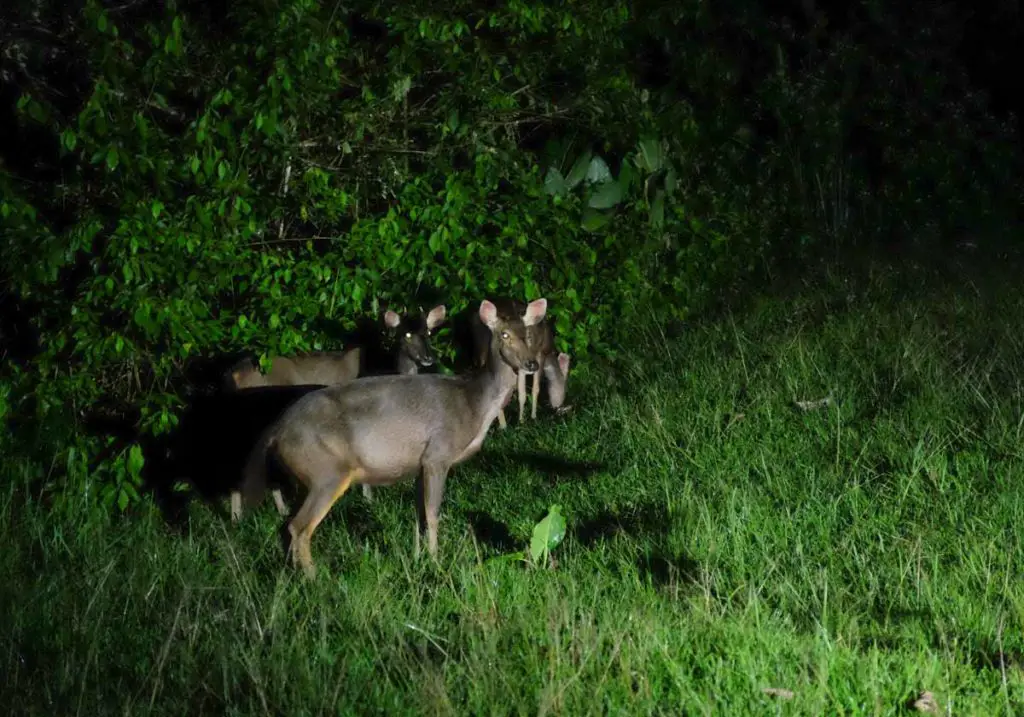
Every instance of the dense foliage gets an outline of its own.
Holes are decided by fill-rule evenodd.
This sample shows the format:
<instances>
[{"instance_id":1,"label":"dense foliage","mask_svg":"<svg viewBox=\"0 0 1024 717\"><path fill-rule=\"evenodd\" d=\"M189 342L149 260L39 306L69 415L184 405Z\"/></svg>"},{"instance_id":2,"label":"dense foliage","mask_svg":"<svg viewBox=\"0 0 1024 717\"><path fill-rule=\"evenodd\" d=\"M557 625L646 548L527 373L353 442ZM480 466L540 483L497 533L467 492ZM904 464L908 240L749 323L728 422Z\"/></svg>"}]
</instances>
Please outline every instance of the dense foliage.
<instances>
[{"instance_id":1,"label":"dense foliage","mask_svg":"<svg viewBox=\"0 0 1024 717\"><path fill-rule=\"evenodd\" d=\"M172 425L190 360L242 349L284 354L336 345L336 330L385 305L417 306L440 298L455 312L490 293L549 298L561 346L584 360L591 350L614 352L637 320L680 321L773 260L793 260L802 246L891 238L940 242L962 230L989 232L1017 198L1018 155L1008 147L1015 128L992 117L954 58L961 18L941 7L907 16L867 1L835 14L809 4L769 13L756 3L511 2L501 7L477 3L319 3L309 0L220 3L134 1L21 2L8 11L3 72L5 110L12 127L0 172L5 358L4 408L19 441L62 446L61 465L88 464L99 446L73 432L74 421L103 403L135 407L143 432L160 432ZM102 465L106 500L126 506L136 494L139 450L121 445Z\"/></svg>"}]
</instances>

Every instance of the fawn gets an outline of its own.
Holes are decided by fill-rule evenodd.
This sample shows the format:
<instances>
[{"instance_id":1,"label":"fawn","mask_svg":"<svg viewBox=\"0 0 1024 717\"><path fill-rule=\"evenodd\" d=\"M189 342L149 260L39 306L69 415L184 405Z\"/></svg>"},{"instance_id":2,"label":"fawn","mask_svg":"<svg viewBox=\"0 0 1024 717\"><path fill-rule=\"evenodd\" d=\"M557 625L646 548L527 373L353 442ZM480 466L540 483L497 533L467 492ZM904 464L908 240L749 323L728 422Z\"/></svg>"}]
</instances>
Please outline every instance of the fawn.
<instances>
[{"instance_id":1,"label":"fawn","mask_svg":"<svg viewBox=\"0 0 1024 717\"><path fill-rule=\"evenodd\" d=\"M479 320L490 330L489 359L482 368L470 375L452 376L433 374L377 376L314 391L295 402L260 438L246 465L244 491L250 500L264 490L268 455L273 455L281 467L309 490L304 502L288 526L291 558L310 578L316 574L309 543L314 532L336 501L354 484L389 485L419 471L422 477L418 514L426 524L429 554L436 557L438 517L449 468L466 460L479 451L491 426L515 385L517 373L533 373L540 369L535 353L526 345L526 330L543 320L547 308L545 298L527 304L521 317L501 317L493 303L484 299L479 308ZM417 552L422 521L416 533Z\"/></svg>"}]
</instances>

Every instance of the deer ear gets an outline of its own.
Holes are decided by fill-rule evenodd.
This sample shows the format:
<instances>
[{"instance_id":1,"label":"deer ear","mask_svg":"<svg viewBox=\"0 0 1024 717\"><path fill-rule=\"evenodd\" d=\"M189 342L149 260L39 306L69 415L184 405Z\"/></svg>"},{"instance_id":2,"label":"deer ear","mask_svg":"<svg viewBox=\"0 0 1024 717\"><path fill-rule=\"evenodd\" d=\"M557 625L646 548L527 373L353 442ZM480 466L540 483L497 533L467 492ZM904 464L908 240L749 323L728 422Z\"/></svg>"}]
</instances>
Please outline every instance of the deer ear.
<instances>
[{"instance_id":1,"label":"deer ear","mask_svg":"<svg viewBox=\"0 0 1024 717\"><path fill-rule=\"evenodd\" d=\"M526 311L523 317L523 321L526 326L531 326L540 323L544 318L546 313L547 303L546 299L541 298L531 302L527 305Z\"/></svg>"},{"instance_id":2,"label":"deer ear","mask_svg":"<svg viewBox=\"0 0 1024 717\"><path fill-rule=\"evenodd\" d=\"M566 353L560 353L558 357L558 362L561 372L564 377L568 375L571 357Z\"/></svg>"},{"instance_id":3,"label":"deer ear","mask_svg":"<svg viewBox=\"0 0 1024 717\"><path fill-rule=\"evenodd\" d=\"M386 326L390 328L397 328L401 322L401 318L397 313L392 310L388 310L385 314L384 318Z\"/></svg>"},{"instance_id":4,"label":"deer ear","mask_svg":"<svg viewBox=\"0 0 1024 717\"><path fill-rule=\"evenodd\" d=\"M446 308L444 305L440 305L433 308L428 314L426 320L427 329L433 329L444 321L446 314Z\"/></svg>"},{"instance_id":5,"label":"deer ear","mask_svg":"<svg viewBox=\"0 0 1024 717\"><path fill-rule=\"evenodd\" d=\"M497 310L493 303L485 299L481 303L479 311L479 316L484 325L493 330L498 321Z\"/></svg>"}]
</instances>

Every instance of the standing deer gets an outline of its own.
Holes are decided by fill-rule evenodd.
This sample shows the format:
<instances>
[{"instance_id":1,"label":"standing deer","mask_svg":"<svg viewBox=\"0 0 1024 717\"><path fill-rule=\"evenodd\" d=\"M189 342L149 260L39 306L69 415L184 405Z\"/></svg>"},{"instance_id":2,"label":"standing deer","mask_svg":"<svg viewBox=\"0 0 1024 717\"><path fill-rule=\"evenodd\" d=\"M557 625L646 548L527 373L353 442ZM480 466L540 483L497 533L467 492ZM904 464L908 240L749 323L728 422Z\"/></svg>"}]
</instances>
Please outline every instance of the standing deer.
<instances>
[{"instance_id":1,"label":"standing deer","mask_svg":"<svg viewBox=\"0 0 1024 717\"><path fill-rule=\"evenodd\" d=\"M295 357L276 357L272 359L271 370L265 374L260 373L258 365L248 359L241 361L225 374L225 386L228 391L271 386L321 385L326 386L346 384L356 379L365 368L365 352L362 346L342 352L309 354ZM432 367L437 360L430 342L431 333L444 319L447 307L440 305L433 308L424 319L403 317L391 310L385 311L384 324L397 339L394 343L395 363L398 373L415 374L421 368ZM286 516L290 513L279 488L275 486L271 491L279 515ZM242 512L240 490L231 493L231 519L237 522ZM364 484L363 491L366 498L372 501L372 489Z\"/></svg>"},{"instance_id":2,"label":"standing deer","mask_svg":"<svg viewBox=\"0 0 1024 717\"><path fill-rule=\"evenodd\" d=\"M384 323L392 333L392 337L397 343L397 354L396 369L399 374L408 375L417 374L421 368L429 368L435 364L436 357L430 341L433 331L445 320L446 308L443 304L435 307L423 318L404 318L392 310L385 311ZM373 501L373 488L367 483L362 483L362 492L367 501Z\"/></svg>"},{"instance_id":3,"label":"standing deer","mask_svg":"<svg viewBox=\"0 0 1024 717\"><path fill-rule=\"evenodd\" d=\"M560 412L567 411L570 407L563 407L571 357L567 353L554 354L554 338L551 323L545 319L527 329L526 342L542 371L533 374L531 418L536 420L542 373L547 382L548 398L553 408ZM476 355L475 362L479 367L486 361L490 334L488 328L473 315L471 323ZM524 308L524 303L511 299L500 299L493 301L502 317L518 316ZM520 372L517 378L517 390L519 406L519 422L524 421L526 398L526 373ZM504 429L507 425L503 408L498 415L499 425Z\"/></svg>"},{"instance_id":4,"label":"standing deer","mask_svg":"<svg viewBox=\"0 0 1024 717\"><path fill-rule=\"evenodd\" d=\"M273 453L279 465L309 490L302 507L288 525L292 561L299 564L308 578L315 575L310 544L313 533L336 501L354 484L389 485L419 471L422 478L418 512L426 525L429 553L436 557L438 517L449 468L466 460L479 451L492 424L515 385L517 372L534 373L541 367L526 343L527 329L543 320L546 310L545 298L528 303L521 317L501 317L492 302L484 300L479 307L479 319L490 330L489 359L483 368L467 376L427 374L369 377L341 386L327 387L304 396L287 409L280 419L266 431L251 453L245 472L245 494L250 500L265 488L268 453Z\"/></svg>"}]
</instances>

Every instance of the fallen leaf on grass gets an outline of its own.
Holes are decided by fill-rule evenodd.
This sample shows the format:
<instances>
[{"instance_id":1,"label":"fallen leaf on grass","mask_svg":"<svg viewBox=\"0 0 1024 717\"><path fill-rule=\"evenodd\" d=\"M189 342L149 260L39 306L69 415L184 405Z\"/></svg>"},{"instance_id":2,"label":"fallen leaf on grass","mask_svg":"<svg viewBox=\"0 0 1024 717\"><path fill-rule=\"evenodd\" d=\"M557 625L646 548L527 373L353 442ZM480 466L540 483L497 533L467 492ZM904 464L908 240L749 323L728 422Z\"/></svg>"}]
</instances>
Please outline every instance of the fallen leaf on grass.
<instances>
[{"instance_id":1,"label":"fallen leaf on grass","mask_svg":"<svg viewBox=\"0 0 1024 717\"><path fill-rule=\"evenodd\" d=\"M916 711L929 714L940 714L940 708L936 699L932 693L928 691L922 691L913 702L912 706Z\"/></svg>"},{"instance_id":2,"label":"fallen leaf on grass","mask_svg":"<svg viewBox=\"0 0 1024 717\"><path fill-rule=\"evenodd\" d=\"M813 401L794 401L795 405L800 409L805 412L822 408L829 406L832 402L832 397L827 397L825 398Z\"/></svg>"},{"instance_id":3,"label":"fallen leaf on grass","mask_svg":"<svg viewBox=\"0 0 1024 717\"><path fill-rule=\"evenodd\" d=\"M783 688L765 687L767 688L762 688L762 692L766 695L777 697L781 699L788 700L793 699L795 695L793 691Z\"/></svg>"}]
</instances>

